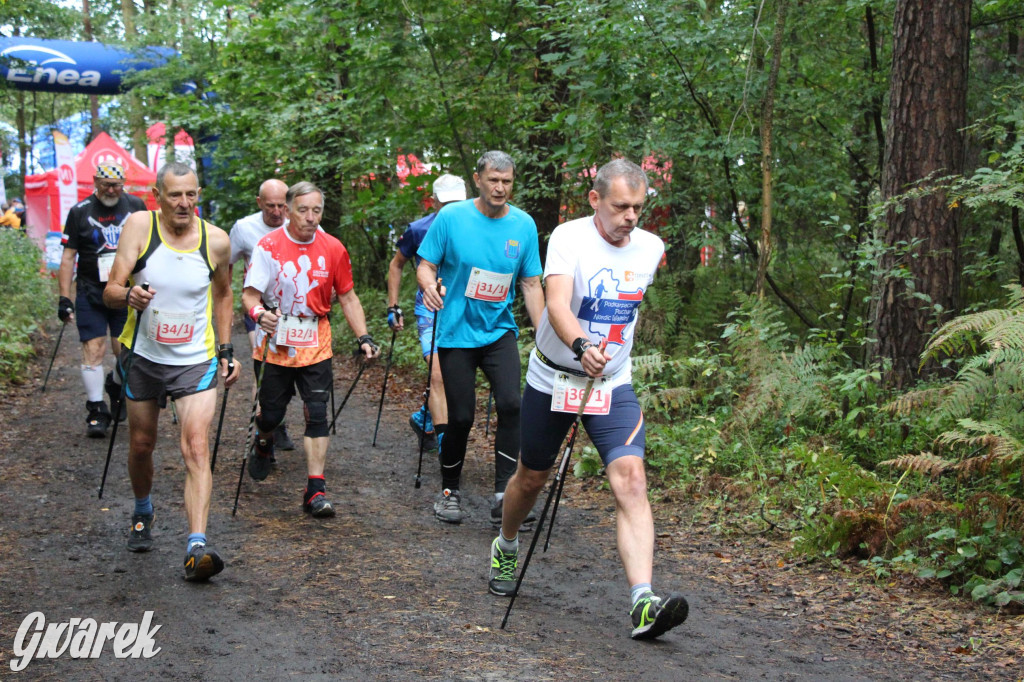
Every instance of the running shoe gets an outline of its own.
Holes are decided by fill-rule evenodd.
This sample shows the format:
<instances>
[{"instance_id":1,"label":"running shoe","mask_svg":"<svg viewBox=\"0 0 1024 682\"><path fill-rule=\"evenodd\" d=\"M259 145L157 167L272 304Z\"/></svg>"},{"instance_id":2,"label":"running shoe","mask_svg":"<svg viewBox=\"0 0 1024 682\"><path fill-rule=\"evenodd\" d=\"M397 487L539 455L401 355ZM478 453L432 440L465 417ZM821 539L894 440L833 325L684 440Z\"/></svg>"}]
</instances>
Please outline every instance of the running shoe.
<instances>
[{"instance_id":1,"label":"running shoe","mask_svg":"<svg viewBox=\"0 0 1024 682\"><path fill-rule=\"evenodd\" d=\"M309 501L305 502L303 507L305 512L316 518L327 518L335 516L336 512L332 503L328 500L323 492L317 492Z\"/></svg>"},{"instance_id":2,"label":"running shoe","mask_svg":"<svg viewBox=\"0 0 1024 682\"><path fill-rule=\"evenodd\" d=\"M490 520L492 525L496 530L501 527L503 515L503 501L496 501L495 506L492 507L490 513ZM521 524L519 532L532 532L534 528L537 518L535 513L532 508Z\"/></svg>"},{"instance_id":3,"label":"running shoe","mask_svg":"<svg viewBox=\"0 0 1024 682\"><path fill-rule=\"evenodd\" d=\"M490 593L500 596L511 596L515 593L516 583L516 571L518 564L518 552L506 553L499 548L499 539L495 538L491 545L489 579L488 587Z\"/></svg>"},{"instance_id":4,"label":"running shoe","mask_svg":"<svg viewBox=\"0 0 1024 682\"><path fill-rule=\"evenodd\" d=\"M197 544L186 554L184 562L185 580L191 582L202 582L221 572L224 567L224 562L216 551L202 544Z\"/></svg>"},{"instance_id":5,"label":"running shoe","mask_svg":"<svg viewBox=\"0 0 1024 682\"><path fill-rule=\"evenodd\" d=\"M107 373L105 380L105 390L110 401L111 410L118 405L121 395L122 386L114 381L113 370ZM124 422L127 416L126 407L127 403L127 399L120 402L120 407L117 417L117 422Z\"/></svg>"},{"instance_id":6,"label":"running shoe","mask_svg":"<svg viewBox=\"0 0 1024 682\"><path fill-rule=\"evenodd\" d=\"M465 513L462 507L459 491L455 490L445 489L439 495L434 504L434 514L437 519L446 523L457 524L461 523L465 516Z\"/></svg>"},{"instance_id":7,"label":"running shoe","mask_svg":"<svg viewBox=\"0 0 1024 682\"><path fill-rule=\"evenodd\" d=\"M134 552L148 552L152 547L153 543L151 532L154 516L153 514L133 514L131 520L131 527L129 537L127 544L127 550Z\"/></svg>"},{"instance_id":8,"label":"running shoe","mask_svg":"<svg viewBox=\"0 0 1024 682\"><path fill-rule=\"evenodd\" d=\"M682 595L670 595L667 600L663 600L649 591L631 608L630 615L633 628L631 634L631 638L643 640L656 638L685 621L688 615L688 603Z\"/></svg>"},{"instance_id":9,"label":"running shoe","mask_svg":"<svg viewBox=\"0 0 1024 682\"><path fill-rule=\"evenodd\" d=\"M292 451L296 448L295 444L288 433L286 425L283 423L274 430L274 441L275 449L279 449L283 451Z\"/></svg>"},{"instance_id":10,"label":"running shoe","mask_svg":"<svg viewBox=\"0 0 1024 682\"><path fill-rule=\"evenodd\" d=\"M262 481L266 479L271 470L274 451L274 440L272 435L264 437L257 435L253 451L248 461L248 471L251 477L257 481Z\"/></svg>"},{"instance_id":11,"label":"running shoe","mask_svg":"<svg viewBox=\"0 0 1024 682\"><path fill-rule=\"evenodd\" d=\"M438 443L429 412L422 407L412 414L409 421L410 425L417 435L417 438L423 441L423 449L430 451L434 450L438 448Z\"/></svg>"},{"instance_id":12,"label":"running shoe","mask_svg":"<svg viewBox=\"0 0 1024 682\"><path fill-rule=\"evenodd\" d=\"M102 438L106 436L107 430L111 422L111 416L109 411L105 402L101 401L88 401L87 406L88 413L87 420L87 436L91 438Z\"/></svg>"}]
</instances>

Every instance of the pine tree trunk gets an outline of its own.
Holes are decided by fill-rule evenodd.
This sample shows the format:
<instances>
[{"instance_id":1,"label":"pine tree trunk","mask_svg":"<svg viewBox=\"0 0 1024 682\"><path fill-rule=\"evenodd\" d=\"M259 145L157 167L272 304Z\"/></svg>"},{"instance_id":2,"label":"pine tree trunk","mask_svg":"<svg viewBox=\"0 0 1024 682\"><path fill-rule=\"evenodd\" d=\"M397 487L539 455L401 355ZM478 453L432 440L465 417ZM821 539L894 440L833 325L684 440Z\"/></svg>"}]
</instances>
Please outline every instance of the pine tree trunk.
<instances>
[{"instance_id":1,"label":"pine tree trunk","mask_svg":"<svg viewBox=\"0 0 1024 682\"><path fill-rule=\"evenodd\" d=\"M970 0L898 0L894 20L894 46L883 189L884 199L891 199L914 187L927 186L929 175L942 176L962 172L969 54ZM949 206L944 192L935 192L888 208L884 240L887 249L881 260L880 296L875 314L876 356L892 361L887 377L890 384L900 388L914 382L922 351L930 334L958 307L960 279L959 244L960 210Z\"/></svg>"}]
</instances>

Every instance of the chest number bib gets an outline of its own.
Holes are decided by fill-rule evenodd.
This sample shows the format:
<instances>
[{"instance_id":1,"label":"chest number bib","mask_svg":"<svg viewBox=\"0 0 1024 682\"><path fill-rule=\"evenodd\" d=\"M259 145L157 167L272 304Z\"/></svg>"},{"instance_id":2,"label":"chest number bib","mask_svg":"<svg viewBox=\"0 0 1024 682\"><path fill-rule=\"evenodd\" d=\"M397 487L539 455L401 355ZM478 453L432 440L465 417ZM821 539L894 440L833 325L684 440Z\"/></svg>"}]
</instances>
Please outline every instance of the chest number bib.
<instances>
[{"instance_id":1,"label":"chest number bib","mask_svg":"<svg viewBox=\"0 0 1024 682\"><path fill-rule=\"evenodd\" d=\"M473 267L465 293L466 297L478 300L492 302L503 302L507 297L512 281L512 273L501 274Z\"/></svg>"},{"instance_id":2,"label":"chest number bib","mask_svg":"<svg viewBox=\"0 0 1024 682\"><path fill-rule=\"evenodd\" d=\"M299 348L318 347L319 343L318 334L318 318L312 317L283 316L279 321L275 340L277 345Z\"/></svg>"},{"instance_id":3,"label":"chest number bib","mask_svg":"<svg viewBox=\"0 0 1024 682\"><path fill-rule=\"evenodd\" d=\"M109 274L111 270L115 257L115 253L100 253L97 261L98 267L99 282L107 282L109 278Z\"/></svg>"},{"instance_id":4,"label":"chest number bib","mask_svg":"<svg viewBox=\"0 0 1024 682\"><path fill-rule=\"evenodd\" d=\"M555 378L551 406L552 411L571 413L575 414L579 412L580 406L586 394L586 385L589 378L570 375L560 371ZM608 415L611 407L611 391L606 387L607 381L604 377L594 381L592 390L583 413L589 415Z\"/></svg>"},{"instance_id":5,"label":"chest number bib","mask_svg":"<svg viewBox=\"0 0 1024 682\"><path fill-rule=\"evenodd\" d=\"M192 341L195 328L196 316L195 311L185 312L169 312L157 310L153 310L150 319L147 331L147 335L149 339L158 343L169 345L175 345L186 344Z\"/></svg>"}]
</instances>

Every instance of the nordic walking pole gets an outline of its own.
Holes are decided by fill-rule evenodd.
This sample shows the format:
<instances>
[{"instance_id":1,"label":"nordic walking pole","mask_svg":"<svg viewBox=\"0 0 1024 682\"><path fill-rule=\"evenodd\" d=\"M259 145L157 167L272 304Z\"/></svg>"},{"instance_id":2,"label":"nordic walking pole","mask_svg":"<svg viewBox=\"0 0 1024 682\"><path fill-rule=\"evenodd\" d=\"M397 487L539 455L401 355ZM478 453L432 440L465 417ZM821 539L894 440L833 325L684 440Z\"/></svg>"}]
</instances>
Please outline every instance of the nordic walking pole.
<instances>
[{"instance_id":1,"label":"nordic walking pole","mask_svg":"<svg viewBox=\"0 0 1024 682\"><path fill-rule=\"evenodd\" d=\"M112 411L114 417L109 445L97 498L102 499L103 492L118 428L119 421L116 417L120 412L120 407L125 399L128 376L141 323L142 310L137 310L131 345L128 349L128 353L123 368L121 387L117 406ZM149 282L143 282L141 286L145 292L149 290ZM131 289L129 287L129 297Z\"/></svg>"},{"instance_id":2,"label":"nordic walking pole","mask_svg":"<svg viewBox=\"0 0 1024 682\"><path fill-rule=\"evenodd\" d=\"M368 365L366 361L361 362L359 370L353 382L347 392L336 412L334 412L331 424L329 428L333 430L337 418L343 409L363 373Z\"/></svg>"},{"instance_id":3,"label":"nordic walking pole","mask_svg":"<svg viewBox=\"0 0 1024 682\"><path fill-rule=\"evenodd\" d=\"M544 507L538 520L537 528L529 548L505 613L500 625L500 629L504 629L516 598L541 532L557 486L557 481L553 481L550 488ZM593 388L594 378L590 378L587 382L582 402L577 413L575 425L579 423ZM567 448L558 467L559 471L567 470L569 458L571 454L571 448ZM574 441L576 431L572 434Z\"/></svg>"},{"instance_id":4,"label":"nordic walking pole","mask_svg":"<svg viewBox=\"0 0 1024 682\"><path fill-rule=\"evenodd\" d=\"M487 407L486 411L485 432L485 436L489 436L489 430L493 399L493 389L489 393Z\"/></svg>"},{"instance_id":5,"label":"nordic walking pole","mask_svg":"<svg viewBox=\"0 0 1024 682\"><path fill-rule=\"evenodd\" d=\"M250 449L258 404L260 388L262 384L263 376L266 364L266 358L269 350L270 340L270 335L264 332L265 335L261 359L260 369L258 374L251 412L245 447L241 464L240 471L232 513L232 517L236 515L241 486L244 475L247 459L250 453ZM274 312L279 309L273 306L269 311Z\"/></svg>"},{"instance_id":6,"label":"nordic walking pole","mask_svg":"<svg viewBox=\"0 0 1024 682\"><path fill-rule=\"evenodd\" d=\"M41 389L41 392L45 392L54 361L60 346L62 338L67 323L65 320L62 324L47 371L44 379L44 383Z\"/></svg>"},{"instance_id":7,"label":"nordic walking pole","mask_svg":"<svg viewBox=\"0 0 1024 682\"><path fill-rule=\"evenodd\" d=\"M556 473L556 477L557 491L555 496L554 503L543 550L545 554L548 549L552 532L567 474L569 455L573 449L580 425L581 424L582 408L573 424L570 437L565 452L562 463ZM602 353L607 345L607 340L602 340L598 347ZM590 390L588 389L584 401L584 405L589 398Z\"/></svg>"},{"instance_id":8,"label":"nordic walking pole","mask_svg":"<svg viewBox=\"0 0 1024 682\"><path fill-rule=\"evenodd\" d=\"M217 454L219 447L228 395L229 387L225 385L222 401L220 416L218 421L218 425L213 452L211 458L211 473L214 472ZM233 371L234 363L233 361L228 364L228 377Z\"/></svg>"},{"instance_id":9,"label":"nordic walking pole","mask_svg":"<svg viewBox=\"0 0 1024 682\"><path fill-rule=\"evenodd\" d=\"M372 446L375 447L383 406L390 368L392 361L394 347L397 331L393 328L388 357L385 369L384 378L378 410Z\"/></svg>"},{"instance_id":10,"label":"nordic walking pole","mask_svg":"<svg viewBox=\"0 0 1024 682\"><path fill-rule=\"evenodd\" d=\"M428 374L422 410L426 416L430 396L432 375L433 360L436 347L436 331L438 318L440 314L440 309L434 313L432 325L431 346L428 361ZM419 459L417 471L415 479L415 489L421 488L421 476L423 456L425 444L425 437L420 437ZM440 277L437 281L436 289L440 294L441 281Z\"/></svg>"}]
</instances>

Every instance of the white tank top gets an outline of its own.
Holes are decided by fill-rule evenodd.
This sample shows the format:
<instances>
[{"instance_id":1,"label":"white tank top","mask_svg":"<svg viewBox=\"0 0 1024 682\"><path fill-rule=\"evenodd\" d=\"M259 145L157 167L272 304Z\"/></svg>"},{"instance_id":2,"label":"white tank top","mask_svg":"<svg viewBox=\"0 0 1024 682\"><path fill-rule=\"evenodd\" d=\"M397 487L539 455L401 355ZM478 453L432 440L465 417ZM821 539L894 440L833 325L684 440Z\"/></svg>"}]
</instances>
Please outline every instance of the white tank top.
<instances>
[{"instance_id":1,"label":"white tank top","mask_svg":"<svg viewBox=\"0 0 1024 682\"><path fill-rule=\"evenodd\" d=\"M200 364L215 357L215 338L212 323L212 305L211 286L213 270L205 221L199 220L200 240L196 248L186 251L177 250L164 242L159 227L159 212L151 212L151 228L148 240L129 280L131 286L148 282L156 294L142 315L129 313L120 341L141 356L158 363L179 366ZM136 337L136 323L139 329Z\"/></svg>"}]
</instances>

